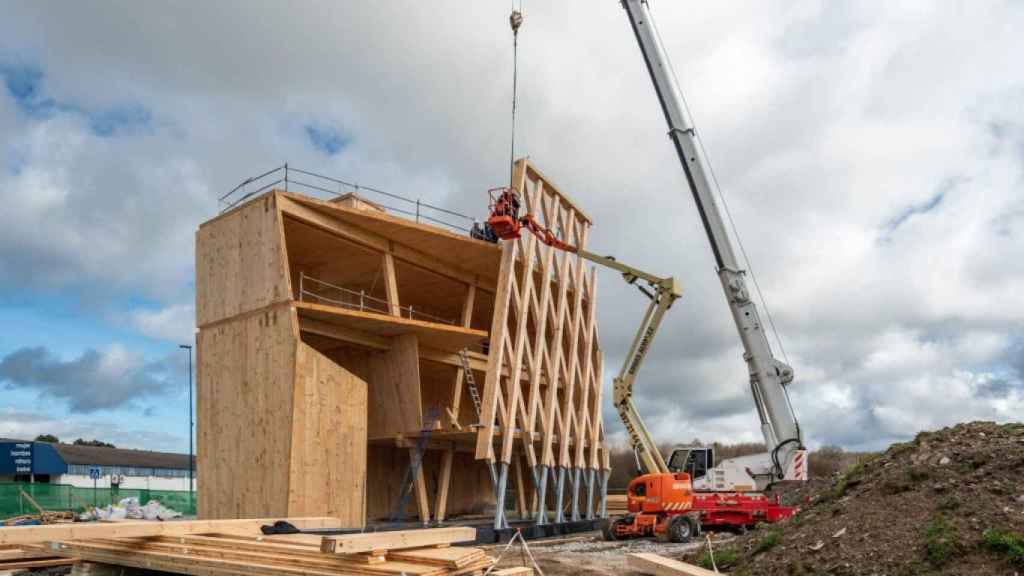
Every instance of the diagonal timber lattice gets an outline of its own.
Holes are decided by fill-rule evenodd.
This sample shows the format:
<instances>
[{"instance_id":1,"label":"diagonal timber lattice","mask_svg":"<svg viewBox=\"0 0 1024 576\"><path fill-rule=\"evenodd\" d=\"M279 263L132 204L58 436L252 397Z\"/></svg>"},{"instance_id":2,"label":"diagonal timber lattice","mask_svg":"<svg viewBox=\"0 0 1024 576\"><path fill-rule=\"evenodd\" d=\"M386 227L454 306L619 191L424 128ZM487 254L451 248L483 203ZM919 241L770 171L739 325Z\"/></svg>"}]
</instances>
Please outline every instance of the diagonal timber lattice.
<instances>
[{"instance_id":1,"label":"diagonal timber lattice","mask_svg":"<svg viewBox=\"0 0 1024 576\"><path fill-rule=\"evenodd\" d=\"M600 415L602 371L602 357L597 338L595 295L596 285L595 270L574 254L554 249L529 234L504 244L496 293L480 427L477 438L476 457L497 463L500 471L499 491L503 490L509 464L513 464L517 438L533 474L538 499L544 501L548 469L557 469L555 520L562 521L565 473L573 483L572 518L579 519L578 498L582 472L587 471L587 517L592 517L595 473L609 468ZM590 219L525 159L515 163L512 186L520 193L525 208L566 242L584 249L591 224ZM536 511L543 521L544 509Z\"/></svg>"}]
</instances>

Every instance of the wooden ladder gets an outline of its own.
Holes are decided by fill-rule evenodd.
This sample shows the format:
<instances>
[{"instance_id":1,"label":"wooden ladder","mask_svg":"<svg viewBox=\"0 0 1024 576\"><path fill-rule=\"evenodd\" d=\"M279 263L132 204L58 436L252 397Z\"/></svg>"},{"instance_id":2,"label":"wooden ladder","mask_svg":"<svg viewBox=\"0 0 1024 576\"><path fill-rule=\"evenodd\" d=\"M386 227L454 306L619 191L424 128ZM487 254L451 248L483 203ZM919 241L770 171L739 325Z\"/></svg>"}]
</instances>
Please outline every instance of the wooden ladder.
<instances>
[{"instance_id":1,"label":"wooden ladder","mask_svg":"<svg viewBox=\"0 0 1024 576\"><path fill-rule=\"evenodd\" d=\"M465 382L470 396L473 402L478 422L480 421L482 412L482 403L472 370L469 361L467 354L467 349L462 349L459 354L463 369Z\"/></svg>"}]
</instances>

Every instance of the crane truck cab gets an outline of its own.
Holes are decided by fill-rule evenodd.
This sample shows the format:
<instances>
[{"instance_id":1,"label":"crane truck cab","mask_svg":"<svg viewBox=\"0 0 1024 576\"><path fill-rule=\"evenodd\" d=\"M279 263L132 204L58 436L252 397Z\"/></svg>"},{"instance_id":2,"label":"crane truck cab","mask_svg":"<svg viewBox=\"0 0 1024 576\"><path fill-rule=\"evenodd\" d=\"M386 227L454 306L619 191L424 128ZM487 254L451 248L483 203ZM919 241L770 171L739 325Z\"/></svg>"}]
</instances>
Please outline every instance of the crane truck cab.
<instances>
[{"instance_id":1,"label":"crane truck cab","mask_svg":"<svg viewBox=\"0 0 1024 576\"><path fill-rule=\"evenodd\" d=\"M691 445L687 446L675 446L671 452L667 463L670 471L674 473L679 472L686 472L694 483L705 477L711 469L715 467L714 446Z\"/></svg>"}]
</instances>

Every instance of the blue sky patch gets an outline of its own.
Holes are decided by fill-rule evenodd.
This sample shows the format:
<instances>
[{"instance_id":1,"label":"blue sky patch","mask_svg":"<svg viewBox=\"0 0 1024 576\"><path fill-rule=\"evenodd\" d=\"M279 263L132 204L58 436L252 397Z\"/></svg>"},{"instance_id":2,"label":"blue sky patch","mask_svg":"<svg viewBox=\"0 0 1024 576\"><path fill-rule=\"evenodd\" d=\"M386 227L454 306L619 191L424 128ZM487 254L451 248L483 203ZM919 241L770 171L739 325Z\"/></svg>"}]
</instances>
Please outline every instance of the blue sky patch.
<instances>
[{"instance_id":1,"label":"blue sky patch","mask_svg":"<svg viewBox=\"0 0 1024 576\"><path fill-rule=\"evenodd\" d=\"M113 136L119 129L129 129L135 127L143 127L149 125L152 119L150 112L137 104L128 106L119 106L100 111L87 114L91 130L98 136L105 137Z\"/></svg>"},{"instance_id":2,"label":"blue sky patch","mask_svg":"<svg viewBox=\"0 0 1024 576\"><path fill-rule=\"evenodd\" d=\"M16 65L0 64L0 73L3 77L6 90L22 113L34 119L45 119L59 113L75 114L85 118L93 134L102 137L111 137L116 135L120 130L151 125L152 114L140 104L119 105L97 110L89 110L73 103L60 102L44 94L45 74L39 67L22 64Z\"/></svg>"},{"instance_id":3,"label":"blue sky patch","mask_svg":"<svg viewBox=\"0 0 1024 576\"><path fill-rule=\"evenodd\" d=\"M329 156L333 156L339 153L349 146L351 142L351 138L332 127L320 125L305 125L306 134L312 146L318 150Z\"/></svg>"},{"instance_id":4,"label":"blue sky patch","mask_svg":"<svg viewBox=\"0 0 1024 576\"><path fill-rule=\"evenodd\" d=\"M42 71L38 68L24 65L20 66L0 65L0 72L4 77L4 82L8 92L19 104L29 103L34 101L38 98L43 78Z\"/></svg>"}]
</instances>

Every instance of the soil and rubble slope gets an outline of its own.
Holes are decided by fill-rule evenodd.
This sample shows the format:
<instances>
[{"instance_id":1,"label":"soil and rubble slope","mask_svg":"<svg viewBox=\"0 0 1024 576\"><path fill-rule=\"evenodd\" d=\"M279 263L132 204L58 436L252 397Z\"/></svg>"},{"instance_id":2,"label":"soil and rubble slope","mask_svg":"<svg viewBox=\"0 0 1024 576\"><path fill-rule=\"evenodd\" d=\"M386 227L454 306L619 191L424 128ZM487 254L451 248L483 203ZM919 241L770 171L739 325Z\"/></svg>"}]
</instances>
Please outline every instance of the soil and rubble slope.
<instances>
[{"instance_id":1,"label":"soil and rubble slope","mask_svg":"<svg viewBox=\"0 0 1024 576\"><path fill-rule=\"evenodd\" d=\"M715 551L719 568L740 575L881 575L966 574L979 575L1024 574L1024 425L972 422L932 432L922 432L911 442L895 444L882 454L868 456L826 485L809 486L799 491L808 500L794 519L774 526L763 526ZM685 560L707 564L706 553L691 553Z\"/></svg>"}]
</instances>

